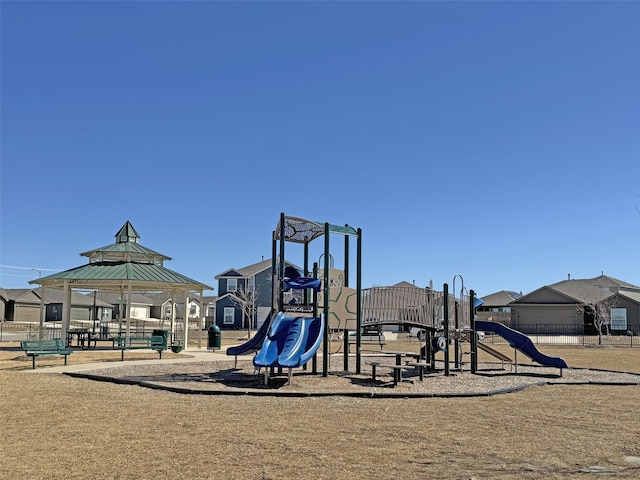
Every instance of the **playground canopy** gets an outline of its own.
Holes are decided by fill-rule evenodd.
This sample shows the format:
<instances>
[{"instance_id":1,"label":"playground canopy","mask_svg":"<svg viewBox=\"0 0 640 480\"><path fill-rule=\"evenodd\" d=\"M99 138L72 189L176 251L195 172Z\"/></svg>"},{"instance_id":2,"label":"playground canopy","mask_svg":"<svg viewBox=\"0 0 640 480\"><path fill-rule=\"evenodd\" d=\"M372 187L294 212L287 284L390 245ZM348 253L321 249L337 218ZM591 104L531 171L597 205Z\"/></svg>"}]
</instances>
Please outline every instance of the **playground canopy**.
<instances>
[{"instance_id":1,"label":"playground canopy","mask_svg":"<svg viewBox=\"0 0 640 480\"><path fill-rule=\"evenodd\" d=\"M296 217L288 216L284 216L284 238L280 239L280 233L282 229L281 221L279 221L274 233L274 240L282 240L295 243L308 243L325 234L325 223L312 221ZM347 225L343 226L328 224L329 233L334 233L352 236L357 236L358 233L356 229Z\"/></svg>"}]
</instances>

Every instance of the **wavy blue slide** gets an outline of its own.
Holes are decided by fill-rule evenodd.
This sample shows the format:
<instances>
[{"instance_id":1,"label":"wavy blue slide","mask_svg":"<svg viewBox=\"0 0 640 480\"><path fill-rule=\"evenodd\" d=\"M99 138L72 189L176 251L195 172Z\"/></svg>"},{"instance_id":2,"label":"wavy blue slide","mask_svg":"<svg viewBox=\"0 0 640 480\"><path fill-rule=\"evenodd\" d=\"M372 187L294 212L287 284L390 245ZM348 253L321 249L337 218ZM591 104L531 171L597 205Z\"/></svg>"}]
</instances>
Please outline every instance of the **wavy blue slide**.
<instances>
[{"instance_id":1,"label":"wavy blue slide","mask_svg":"<svg viewBox=\"0 0 640 480\"><path fill-rule=\"evenodd\" d=\"M559 357L553 357L545 355L539 352L529 337L524 334L499 323L488 321L475 320L475 327L476 331L480 331L491 332L497 334L509 342L511 347L520 351L532 360L542 365L560 368L569 368L565 361Z\"/></svg>"},{"instance_id":2,"label":"wavy blue slide","mask_svg":"<svg viewBox=\"0 0 640 480\"><path fill-rule=\"evenodd\" d=\"M260 350L252 360L255 367L282 367L289 368L289 381L291 378L291 369L303 366L315 355L321 343L324 330L324 316L316 317L287 317L280 313L271 325ZM268 383L268 368L265 372L265 383Z\"/></svg>"},{"instance_id":3,"label":"wavy blue slide","mask_svg":"<svg viewBox=\"0 0 640 480\"><path fill-rule=\"evenodd\" d=\"M244 355L248 355L257 352L261 347L272 323L276 322L280 316L284 317L284 313L280 311L274 320L273 313L272 313L269 318L265 321L255 335L244 344L227 348L226 354L231 356Z\"/></svg>"}]
</instances>

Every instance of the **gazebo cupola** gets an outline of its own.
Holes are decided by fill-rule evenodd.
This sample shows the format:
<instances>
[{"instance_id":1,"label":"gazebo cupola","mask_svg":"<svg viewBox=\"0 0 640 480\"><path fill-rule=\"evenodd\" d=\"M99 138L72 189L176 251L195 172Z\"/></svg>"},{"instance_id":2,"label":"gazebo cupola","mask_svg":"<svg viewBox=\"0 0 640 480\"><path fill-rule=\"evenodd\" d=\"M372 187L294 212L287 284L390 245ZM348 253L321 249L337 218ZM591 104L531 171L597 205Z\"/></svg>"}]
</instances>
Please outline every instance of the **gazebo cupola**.
<instances>
[{"instance_id":1,"label":"gazebo cupola","mask_svg":"<svg viewBox=\"0 0 640 480\"><path fill-rule=\"evenodd\" d=\"M121 228L116 235L116 243L123 243L128 242L139 243L140 237L137 232L129 221L128 220Z\"/></svg>"},{"instance_id":2,"label":"gazebo cupola","mask_svg":"<svg viewBox=\"0 0 640 480\"><path fill-rule=\"evenodd\" d=\"M125 223L115 235L116 242L110 245L86 252L80 254L89 258L89 264L109 262L134 262L142 264L151 264L163 266L164 260L172 260L167 256L142 246L140 243L140 236L130 222L126 221Z\"/></svg>"}]
</instances>

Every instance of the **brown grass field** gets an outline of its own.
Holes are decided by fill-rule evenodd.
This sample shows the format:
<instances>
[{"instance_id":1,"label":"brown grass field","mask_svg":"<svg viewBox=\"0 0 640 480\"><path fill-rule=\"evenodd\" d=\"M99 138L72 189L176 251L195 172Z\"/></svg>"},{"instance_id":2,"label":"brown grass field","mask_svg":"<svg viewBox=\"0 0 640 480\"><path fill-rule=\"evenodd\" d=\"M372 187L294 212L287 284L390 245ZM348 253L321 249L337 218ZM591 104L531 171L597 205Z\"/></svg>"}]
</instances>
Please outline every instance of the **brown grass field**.
<instances>
[{"instance_id":1,"label":"brown grass field","mask_svg":"<svg viewBox=\"0 0 640 480\"><path fill-rule=\"evenodd\" d=\"M640 387L600 385L530 387L518 393L476 398L372 399L342 397L302 398L188 395L42 373L49 366L63 364L62 356L39 359L37 371L31 373L31 362L18 359L23 352L0 345L1 438L0 479L139 479L156 478L272 480L287 479L508 479L593 478L600 475L580 471L598 465L617 478L640 478ZM605 369L640 373L640 348L608 347L601 348L544 346L543 353L562 356L571 366ZM120 360L119 352L104 350L75 351L69 358L69 364ZM126 359L157 358L155 353L127 353ZM167 351L162 358L169 360L175 355Z\"/></svg>"}]
</instances>

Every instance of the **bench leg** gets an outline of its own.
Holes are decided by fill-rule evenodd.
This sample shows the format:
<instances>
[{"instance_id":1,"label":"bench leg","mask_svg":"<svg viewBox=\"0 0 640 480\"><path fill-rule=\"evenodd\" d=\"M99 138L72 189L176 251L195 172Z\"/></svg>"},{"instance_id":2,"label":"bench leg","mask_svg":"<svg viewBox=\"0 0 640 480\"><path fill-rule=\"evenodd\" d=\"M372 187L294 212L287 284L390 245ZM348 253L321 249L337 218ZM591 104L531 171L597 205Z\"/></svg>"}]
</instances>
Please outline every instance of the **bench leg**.
<instances>
[{"instance_id":1,"label":"bench leg","mask_svg":"<svg viewBox=\"0 0 640 480\"><path fill-rule=\"evenodd\" d=\"M376 379L376 365L372 365L372 380L375 381Z\"/></svg>"},{"instance_id":2,"label":"bench leg","mask_svg":"<svg viewBox=\"0 0 640 480\"><path fill-rule=\"evenodd\" d=\"M36 355L32 356L32 369L35 369L35 363L36 357L34 356Z\"/></svg>"},{"instance_id":3,"label":"bench leg","mask_svg":"<svg viewBox=\"0 0 640 480\"><path fill-rule=\"evenodd\" d=\"M66 367L67 363L67 359L68 355L64 355L64 364Z\"/></svg>"},{"instance_id":4,"label":"bench leg","mask_svg":"<svg viewBox=\"0 0 640 480\"><path fill-rule=\"evenodd\" d=\"M122 349L121 352L121 361L125 360L124 359L124 349Z\"/></svg>"}]
</instances>

